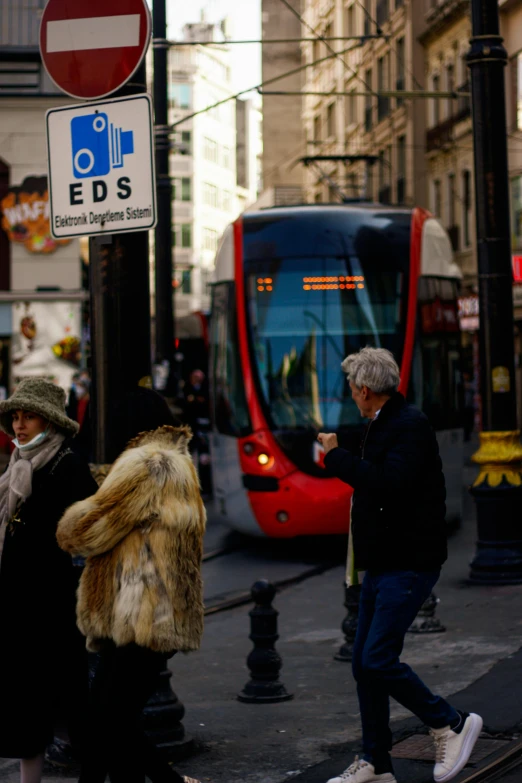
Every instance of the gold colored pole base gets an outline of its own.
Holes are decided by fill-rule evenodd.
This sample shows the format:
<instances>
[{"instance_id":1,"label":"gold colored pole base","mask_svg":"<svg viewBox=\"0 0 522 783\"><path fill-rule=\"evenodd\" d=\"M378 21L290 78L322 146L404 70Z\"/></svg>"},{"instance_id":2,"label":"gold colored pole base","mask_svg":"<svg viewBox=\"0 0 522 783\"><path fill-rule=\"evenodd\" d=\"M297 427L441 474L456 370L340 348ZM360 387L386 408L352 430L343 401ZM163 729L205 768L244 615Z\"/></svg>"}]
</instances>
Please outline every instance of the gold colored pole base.
<instances>
[{"instance_id":1,"label":"gold colored pole base","mask_svg":"<svg viewBox=\"0 0 522 783\"><path fill-rule=\"evenodd\" d=\"M479 450L471 457L472 461L480 465L480 472L472 487L477 487L485 483L491 487L498 487L503 481L512 486L522 486L522 446L520 442L520 430L513 431L491 431L479 433L480 441Z\"/></svg>"}]
</instances>

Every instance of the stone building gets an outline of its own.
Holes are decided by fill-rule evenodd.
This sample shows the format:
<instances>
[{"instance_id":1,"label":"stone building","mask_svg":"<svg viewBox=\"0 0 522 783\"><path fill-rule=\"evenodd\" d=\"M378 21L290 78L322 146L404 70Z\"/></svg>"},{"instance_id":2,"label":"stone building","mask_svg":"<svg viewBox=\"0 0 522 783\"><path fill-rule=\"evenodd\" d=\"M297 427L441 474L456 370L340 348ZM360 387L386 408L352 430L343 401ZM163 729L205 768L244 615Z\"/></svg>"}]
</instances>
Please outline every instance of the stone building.
<instances>
[{"instance_id":1,"label":"stone building","mask_svg":"<svg viewBox=\"0 0 522 783\"><path fill-rule=\"evenodd\" d=\"M298 158L305 155L304 134L302 120L302 98L299 94L277 95L264 95L263 100L262 134L263 140L262 167L263 194L257 206L298 203L303 200L302 188L303 176L302 166L298 162ZM302 33L300 20L278 0L262 0L262 80L266 81L284 73L298 68L302 65L300 39ZM277 81L265 89L298 94L303 86L303 72L293 75ZM291 0L293 6L299 13L305 0ZM266 42L275 39L288 39L286 43L272 44Z\"/></svg>"},{"instance_id":2,"label":"stone building","mask_svg":"<svg viewBox=\"0 0 522 783\"><path fill-rule=\"evenodd\" d=\"M391 203L424 205L426 201L424 144L425 118L423 100L398 97L376 97L377 91L422 89L424 85L423 49L418 39L424 20L416 11L416 3L402 0L365 0L364 4L354 0L307 0L303 18L314 30L326 38L345 38L329 43L338 55L307 69L304 87L304 122L308 156L349 155L351 160L325 162L307 169L306 194L308 201L339 201L341 196L373 199ZM330 53L325 43L318 41L303 43L303 56L310 65ZM353 40L358 36L375 36L367 39Z\"/></svg>"}]
</instances>

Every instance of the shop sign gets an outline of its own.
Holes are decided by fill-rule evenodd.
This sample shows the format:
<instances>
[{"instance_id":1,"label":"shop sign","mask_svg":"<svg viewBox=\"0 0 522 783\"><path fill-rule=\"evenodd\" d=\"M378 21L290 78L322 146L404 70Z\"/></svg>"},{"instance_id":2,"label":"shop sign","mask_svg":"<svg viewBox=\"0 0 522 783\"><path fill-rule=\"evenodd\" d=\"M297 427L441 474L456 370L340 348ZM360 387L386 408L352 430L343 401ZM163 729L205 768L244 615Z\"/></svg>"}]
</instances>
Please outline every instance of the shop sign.
<instances>
[{"instance_id":1,"label":"shop sign","mask_svg":"<svg viewBox=\"0 0 522 783\"><path fill-rule=\"evenodd\" d=\"M50 212L49 208L47 176L28 176L20 186L13 186L0 202L1 225L11 242L23 244L27 250L33 253L52 253L61 245L69 244L69 239L56 239L51 236L49 217Z\"/></svg>"}]
</instances>

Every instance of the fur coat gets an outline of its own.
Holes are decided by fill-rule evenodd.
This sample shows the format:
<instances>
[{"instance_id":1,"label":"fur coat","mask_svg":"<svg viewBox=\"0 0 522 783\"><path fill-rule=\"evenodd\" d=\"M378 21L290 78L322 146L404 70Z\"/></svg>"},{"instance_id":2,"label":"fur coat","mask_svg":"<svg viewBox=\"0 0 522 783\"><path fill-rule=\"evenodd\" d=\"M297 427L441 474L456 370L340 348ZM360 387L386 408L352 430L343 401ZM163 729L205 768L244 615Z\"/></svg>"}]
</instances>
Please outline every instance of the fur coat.
<instances>
[{"instance_id":1,"label":"fur coat","mask_svg":"<svg viewBox=\"0 0 522 783\"><path fill-rule=\"evenodd\" d=\"M203 628L203 609L201 563L206 514L199 490L198 478L188 450L191 433L189 428L164 426L156 430L138 435L114 463L106 479L95 495L68 508L58 526L57 539L61 548L72 554L85 556L87 560L78 591L77 616L79 628L86 637L88 650L97 651L104 640L109 639L119 646L133 643L160 652L196 650L199 646Z\"/></svg>"}]
</instances>

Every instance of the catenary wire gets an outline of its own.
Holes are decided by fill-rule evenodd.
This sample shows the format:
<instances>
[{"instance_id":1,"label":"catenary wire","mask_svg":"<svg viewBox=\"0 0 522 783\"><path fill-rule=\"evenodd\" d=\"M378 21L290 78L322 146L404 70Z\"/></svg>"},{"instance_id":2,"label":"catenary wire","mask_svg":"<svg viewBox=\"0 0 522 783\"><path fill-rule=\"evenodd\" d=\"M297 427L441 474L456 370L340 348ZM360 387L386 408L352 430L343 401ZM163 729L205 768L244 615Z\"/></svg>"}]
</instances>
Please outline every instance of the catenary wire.
<instances>
[{"instance_id":1,"label":"catenary wire","mask_svg":"<svg viewBox=\"0 0 522 783\"><path fill-rule=\"evenodd\" d=\"M169 130L173 129L196 116L211 110L230 101L238 98L242 95L258 90L267 85L288 77L300 72L310 67L313 67L325 61L333 58L336 54L331 54L310 63L306 63L298 67L271 78L251 87L242 90L210 105L204 108L191 113L176 121L169 124ZM358 48L358 44L347 48L340 53L346 53Z\"/></svg>"}]
</instances>

